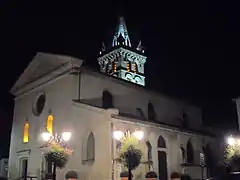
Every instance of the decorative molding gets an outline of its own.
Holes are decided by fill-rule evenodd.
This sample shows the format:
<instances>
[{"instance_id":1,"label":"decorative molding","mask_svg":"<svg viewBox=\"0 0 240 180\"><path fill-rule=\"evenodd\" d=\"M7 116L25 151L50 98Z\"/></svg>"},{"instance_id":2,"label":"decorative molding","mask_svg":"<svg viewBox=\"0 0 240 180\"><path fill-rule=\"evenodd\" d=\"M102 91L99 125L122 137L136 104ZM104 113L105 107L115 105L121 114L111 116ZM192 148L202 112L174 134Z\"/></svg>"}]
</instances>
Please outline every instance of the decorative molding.
<instances>
[{"instance_id":1,"label":"decorative molding","mask_svg":"<svg viewBox=\"0 0 240 180\"><path fill-rule=\"evenodd\" d=\"M103 61L106 65L106 63L111 62L116 58L120 56L126 57L129 58L130 63L131 62L139 61L138 62L143 64L147 61L146 60L147 57L137 53L129 50L122 47L119 48L114 50L98 58L99 65L100 63L101 65Z\"/></svg>"},{"instance_id":2,"label":"decorative molding","mask_svg":"<svg viewBox=\"0 0 240 180\"><path fill-rule=\"evenodd\" d=\"M73 74L71 73L79 72L79 68L82 66L83 62L82 60L73 57L67 56L59 55L44 53L37 53L37 54L21 75L14 85L11 90L11 93L16 96L20 96L25 93L34 89L59 77L68 73ZM55 70L53 65L53 71L51 71L51 70L45 73L41 74L35 79L28 81L28 79L31 74L36 69L38 65L41 65L41 58L45 59L45 61L43 62L55 63Z\"/></svg>"},{"instance_id":3,"label":"decorative molding","mask_svg":"<svg viewBox=\"0 0 240 180\"><path fill-rule=\"evenodd\" d=\"M121 122L128 124L133 124L144 127L148 127L152 128L159 129L167 131L174 132L178 134L190 135L195 137L204 136L215 136L213 135L207 135L206 133L202 133L191 131L188 132L180 130L180 129L176 127L172 127L168 125L161 124L155 123L150 122L141 120L134 118L124 117L120 115L111 115L113 123L114 121Z\"/></svg>"},{"instance_id":4,"label":"decorative molding","mask_svg":"<svg viewBox=\"0 0 240 180\"><path fill-rule=\"evenodd\" d=\"M31 153L31 149L26 149L24 150L20 150L16 152L18 158L25 157L29 157L29 156Z\"/></svg>"}]
</instances>

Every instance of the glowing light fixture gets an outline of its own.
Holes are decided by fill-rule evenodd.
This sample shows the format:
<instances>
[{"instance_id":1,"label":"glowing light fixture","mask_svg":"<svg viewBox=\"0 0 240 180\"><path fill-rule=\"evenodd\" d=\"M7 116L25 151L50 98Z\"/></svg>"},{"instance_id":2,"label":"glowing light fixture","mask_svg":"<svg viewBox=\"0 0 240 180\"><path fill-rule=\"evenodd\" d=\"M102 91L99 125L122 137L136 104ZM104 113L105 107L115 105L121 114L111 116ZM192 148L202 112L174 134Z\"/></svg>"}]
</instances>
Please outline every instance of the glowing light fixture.
<instances>
[{"instance_id":1,"label":"glowing light fixture","mask_svg":"<svg viewBox=\"0 0 240 180\"><path fill-rule=\"evenodd\" d=\"M134 137L139 140L142 140L144 136L144 132L142 131L135 131L133 134Z\"/></svg>"},{"instance_id":2,"label":"glowing light fixture","mask_svg":"<svg viewBox=\"0 0 240 180\"><path fill-rule=\"evenodd\" d=\"M43 141L47 142L48 141L51 139L52 135L51 133L47 132L43 132L41 136L42 136Z\"/></svg>"},{"instance_id":3,"label":"glowing light fixture","mask_svg":"<svg viewBox=\"0 0 240 180\"><path fill-rule=\"evenodd\" d=\"M231 136L227 138L227 141L228 145L233 146L236 142L235 138L234 138Z\"/></svg>"},{"instance_id":4,"label":"glowing light fixture","mask_svg":"<svg viewBox=\"0 0 240 180\"><path fill-rule=\"evenodd\" d=\"M62 135L63 140L65 141L69 141L71 138L71 134L72 136L71 132L63 132Z\"/></svg>"},{"instance_id":5,"label":"glowing light fixture","mask_svg":"<svg viewBox=\"0 0 240 180\"><path fill-rule=\"evenodd\" d=\"M113 132L113 137L117 140L121 140L123 138L124 134L122 131L118 130Z\"/></svg>"},{"instance_id":6,"label":"glowing light fixture","mask_svg":"<svg viewBox=\"0 0 240 180\"><path fill-rule=\"evenodd\" d=\"M136 131L132 132L134 133L130 133L129 131L126 132L129 132L129 135L133 135L137 140L142 140L144 136L144 132L139 130ZM124 136L124 132L120 131L121 130L117 130L113 132L113 137L117 140L121 140Z\"/></svg>"}]
</instances>

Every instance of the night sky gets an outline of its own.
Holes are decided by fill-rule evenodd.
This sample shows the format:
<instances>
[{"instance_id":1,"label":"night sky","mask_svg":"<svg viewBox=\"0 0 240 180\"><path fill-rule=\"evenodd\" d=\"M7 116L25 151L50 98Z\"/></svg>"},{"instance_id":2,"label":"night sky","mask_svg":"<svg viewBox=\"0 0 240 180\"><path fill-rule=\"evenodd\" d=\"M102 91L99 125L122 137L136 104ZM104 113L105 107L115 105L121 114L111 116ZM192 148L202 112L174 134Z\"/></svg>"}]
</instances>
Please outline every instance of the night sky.
<instances>
[{"instance_id":1,"label":"night sky","mask_svg":"<svg viewBox=\"0 0 240 180\"><path fill-rule=\"evenodd\" d=\"M116 1L79 1L75 4L47 3L17 3L1 0L0 5L0 36L1 54L0 59L2 64L0 74L1 87L0 92L0 105L1 121L5 128L0 133L7 135L11 127L13 104L13 97L9 94L9 90L37 51L71 55L85 60L87 65L93 68L98 68L96 58L100 49L102 40L106 45L110 45L120 14L125 17L126 22L131 41L134 47L140 39L146 48L147 60L146 69L147 87L190 102L202 107L204 114L204 123L211 124L236 123L236 113L235 104L230 100L240 95L239 71L240 65L239 61L240 57L239 51L240 33L239 18L240 13L238 4L234 4L227 1L214 0L188 1L169 1L164 0L156 1ZM8 138L1 136L0 140L7 142Z\"/></svg>"}]
</instances>

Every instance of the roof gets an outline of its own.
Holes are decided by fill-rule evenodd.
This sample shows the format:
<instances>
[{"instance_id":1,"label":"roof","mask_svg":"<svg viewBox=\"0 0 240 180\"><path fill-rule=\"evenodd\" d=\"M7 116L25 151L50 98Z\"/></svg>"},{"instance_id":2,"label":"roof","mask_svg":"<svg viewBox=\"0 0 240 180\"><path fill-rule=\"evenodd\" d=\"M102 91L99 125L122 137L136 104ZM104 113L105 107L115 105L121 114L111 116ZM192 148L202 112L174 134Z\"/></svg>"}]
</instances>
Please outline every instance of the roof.
<instances>
[{"instance_id":1,"label":"roof","mask_svg":"<svg viewBox=\"0 0 240 180\"><path fill-rule=\"evenodd\" d=\"M125 41L125 45L129 46L130 48L131 46L131 44L127 29L125 21L123 17L120 17L118 26L117 26L115 34L113 38L112 47L114 47L117 43L119 37L122 37Z\"/></svg>"},{"instance_id":2,"label":"roof","mask_svg":"<svg viewBox=\"0 0 240 180\"><path fill-rule=\"evenodd\" d=\"M37 80L42 78L47 75L51 74L52 78L63 72L67 69L72 68L70 67L76 66L80 67L83 62L82 60L73 57L62 55L38 52L31 62L29 64L22 74L20 76L16 82L13 86L11 90L12 95L13 94L20 89L27 85L37 81Z\"/></svg>"}]
</instances>

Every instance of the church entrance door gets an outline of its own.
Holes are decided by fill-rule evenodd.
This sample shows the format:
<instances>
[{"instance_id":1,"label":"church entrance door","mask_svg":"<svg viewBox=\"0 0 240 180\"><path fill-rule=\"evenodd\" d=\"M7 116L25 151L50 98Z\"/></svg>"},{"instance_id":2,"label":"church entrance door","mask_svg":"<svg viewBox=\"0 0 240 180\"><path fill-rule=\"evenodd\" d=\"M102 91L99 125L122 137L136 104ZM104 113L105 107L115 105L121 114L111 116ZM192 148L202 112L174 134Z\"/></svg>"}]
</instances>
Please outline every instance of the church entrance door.
<instances>
[{"instance_id":1,"label":"church entrance door","mask_svg":"<svg viewBox=\"0 0 240 180\"><path fill-rule=\"evenodd\" d=\"M161 136L159 136L158 141L158 168L159 180L168 180L167 163L167 153L166 155L167 148L166 143L163 137Z\"/></svg>"},{"instance_id":2,"label":"church entrance door","mask_svg":"<svg viewBox=\"0 0 240 180\"><path fill-rule=\"evenodd\" d=\"M167 166L167 159L166 152L164 151L158 151L158 162L159 176L159 180L166 180L168 179Z\"/></svg>"}]
</instances>

